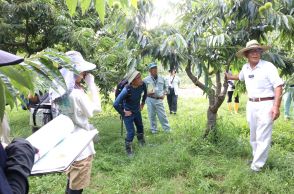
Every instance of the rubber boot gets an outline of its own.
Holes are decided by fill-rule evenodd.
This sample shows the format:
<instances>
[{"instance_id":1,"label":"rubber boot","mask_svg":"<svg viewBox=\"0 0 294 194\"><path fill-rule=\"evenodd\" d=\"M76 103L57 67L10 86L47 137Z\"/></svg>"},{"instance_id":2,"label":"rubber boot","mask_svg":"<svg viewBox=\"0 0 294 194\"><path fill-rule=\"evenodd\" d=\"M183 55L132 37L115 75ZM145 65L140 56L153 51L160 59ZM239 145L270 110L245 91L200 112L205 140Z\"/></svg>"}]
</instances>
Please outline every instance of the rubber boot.
<instances>
[{"instance_id":1,"label":"rubber boot","mask_svg":"<svg viewBox=\"0 0 294 194\"><path fill-rule=\"evenodd\" d=\"M132 157L133 155L132 142L125 141L125 146L126 152L129 157Z\"/></svg>"},{"instance_id":2,"label":"rubber boot","mask_svg":"<svg viewBox=\"0 0 294 194\"><path fill-rule=\"evenodd\" d=\"M144 133L138 133L137 136L138 141L140 146L144 146L145 144Z\"/></svg>"},{"instance_id":3,"label":"rubber boot","mask_svg":"<svg viewBox=\"0 0 294 194\"><path fill-rule=\"evenodd\" d=\"M234 107L235 114L238 114L239 103L236 103L235 102Z\"/></svg>"},{"instance_id":4,"label":"rubber boot","mask_svg":"<svg viewBox=\"0 0 294 194\"><path fill-rule=\"evenodd\" d=\"M67 194L82 194L83 190L84 189L76 190L69 189L69 193Z\"/></svg>"},{"instance_id":5,"label":"rubber boot","mask_svg":"<svg viewBox=\"0 0 294 194\"><path fill-rule=\"evenodd\" d=\"M230 113L232 110L232 108L231 103L228 103L228 109Z\"/></svg>"}]
</instances>

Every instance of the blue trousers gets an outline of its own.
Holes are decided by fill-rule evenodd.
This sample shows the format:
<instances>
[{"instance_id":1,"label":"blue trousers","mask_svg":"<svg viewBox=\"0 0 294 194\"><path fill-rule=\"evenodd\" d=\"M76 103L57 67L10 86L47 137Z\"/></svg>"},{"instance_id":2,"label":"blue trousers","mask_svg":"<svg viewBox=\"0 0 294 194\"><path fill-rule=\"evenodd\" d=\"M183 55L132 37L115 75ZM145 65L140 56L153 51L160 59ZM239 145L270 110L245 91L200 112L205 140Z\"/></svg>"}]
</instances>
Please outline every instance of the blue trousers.
<instances>
[{"instance_id":1,"label":"blue trousers","mask_svg":"<svg viewBox=\"0 0 294 194\"><path fill-rule=\"evenodd\" d=\"M141 112L140 111L136 113L132 113L132 115L123 118L127 133L126 137L126 141L128 142L132 142L134 138L135 134L135 130L134 123L135 125L137 130L137 134L144 133L143 125L142 120Z\"/></svg>"}]
</instances>

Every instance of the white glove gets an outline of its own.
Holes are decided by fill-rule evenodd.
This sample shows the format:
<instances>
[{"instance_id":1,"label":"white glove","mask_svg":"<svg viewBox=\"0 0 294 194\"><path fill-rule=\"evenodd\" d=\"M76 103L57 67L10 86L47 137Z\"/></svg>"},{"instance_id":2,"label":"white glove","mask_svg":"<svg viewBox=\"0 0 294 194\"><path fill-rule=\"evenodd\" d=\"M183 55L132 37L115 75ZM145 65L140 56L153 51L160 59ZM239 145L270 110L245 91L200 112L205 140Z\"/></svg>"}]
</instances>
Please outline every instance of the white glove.
<instances>
[{"instance_id":1,"label":"white glove","mask_svg":"<svg viewBox=\"0 0 294 194\"><path fill-rule=\"evenodd\" d=\"M95 86L94 77L92 74L88 73L85 77L84 81L85 79L85 82L90 89L92 87Z\"/></svg>"},{"instance_id":2,"label":"white glove","mask_svg":"<svg viewBox=\"0 0 294 194\"><path fill-rule=\"evenodd\" d=\"M94 80L94 76L92 74L88 73L85 77L85 79L84 79L86 84L87 84L91 100L92 100L94 107L94 111L101 112L101 104L99 94L98 88L96 86Z\"/></svg>"}]
</instances>

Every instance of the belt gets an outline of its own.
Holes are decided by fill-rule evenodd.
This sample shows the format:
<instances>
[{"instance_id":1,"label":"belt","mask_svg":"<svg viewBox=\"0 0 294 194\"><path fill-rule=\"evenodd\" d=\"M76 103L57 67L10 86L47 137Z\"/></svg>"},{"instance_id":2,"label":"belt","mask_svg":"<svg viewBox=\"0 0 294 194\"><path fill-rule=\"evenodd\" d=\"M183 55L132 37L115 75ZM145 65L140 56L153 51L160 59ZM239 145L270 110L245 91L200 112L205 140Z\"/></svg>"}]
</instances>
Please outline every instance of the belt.
<instances>
[{"instance_id":1,"label":"belt","mask_svg":"<svg viewBox=\"0 0 294 194\"><path fill-rule=\"evenodd\" d=\"M274 97L265 97L261 98L249 98L249 101L256 102L265 101L270 100L274 100Z\"/></svg>"},{"instance_id":2,"label":"belt","mask_svg":"<svg viewBox=\"0 0 294 194\"><path fill-rule=\"evenodd\" d=\"M162 99L162 97L160 97L148 96L149 97L155 99Z\"/></svg>"}]
</instances>

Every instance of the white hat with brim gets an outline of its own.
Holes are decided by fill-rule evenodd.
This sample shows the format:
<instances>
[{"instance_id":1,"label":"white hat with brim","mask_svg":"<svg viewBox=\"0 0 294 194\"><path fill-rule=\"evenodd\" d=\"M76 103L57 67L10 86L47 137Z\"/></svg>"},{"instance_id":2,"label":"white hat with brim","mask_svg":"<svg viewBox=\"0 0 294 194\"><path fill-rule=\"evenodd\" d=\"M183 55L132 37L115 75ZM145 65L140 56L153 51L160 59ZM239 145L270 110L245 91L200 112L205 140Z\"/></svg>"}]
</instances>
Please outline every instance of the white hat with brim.
<instances>
[{"instance_id":1,"label":"white hat with brim","mask_svg":"<svg viewBox=\"0 0 294 194\"><path fill-rule=\"evenodd\" d=\"M85 60L84 59L80 52L76 51L69 51L65 53L67 54L66 55L71 59L71 62L76 66L74 67L79 73L92 70L96 68L96 65Z\"/></svg>"},{"instance_id":2,"label":"white hat with brim","mask_svg":"<svg viewBox=\"0 0 294 194\"><path fill-rule=\"evenodd\" d=\"M257 40L252 40L246 43L246 47L238 51L236 54L237 57L245 57L245 52L253 49L259 49L257 48L264 50L262 51L266 51L270 49L272 47L268 46L263 46L259 44Z\"/></svg>"},{"instance_id":3,"label":"white hat with brim","mask_svg":"<svg viewBox=\"0 0 294 194\"><path fill-rule=\"evenodd\" d=\"M139 73L140 75L140 72L136 70L132 72L131 73L128 79L128 81L129 84L132 83L132 81L136 78Z\"/></svg>"}]
</instances>

